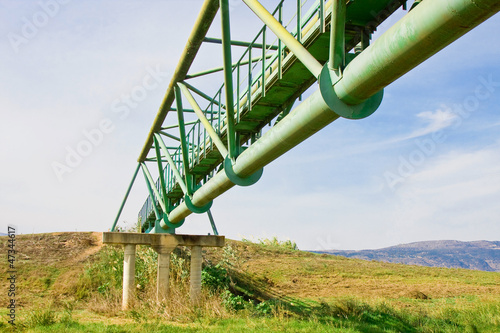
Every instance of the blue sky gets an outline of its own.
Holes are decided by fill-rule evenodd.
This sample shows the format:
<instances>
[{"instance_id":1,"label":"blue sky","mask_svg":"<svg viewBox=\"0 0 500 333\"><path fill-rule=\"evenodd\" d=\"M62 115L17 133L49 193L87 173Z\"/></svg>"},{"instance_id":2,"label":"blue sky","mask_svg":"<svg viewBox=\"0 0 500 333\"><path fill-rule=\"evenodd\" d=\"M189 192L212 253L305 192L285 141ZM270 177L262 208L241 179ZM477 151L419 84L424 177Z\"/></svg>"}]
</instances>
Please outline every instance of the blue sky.
<instances>
[{"instance_id":1,"label":"blue sky","mask_svg":"<svg viewBox=\"0 0 500 333\"><path fill-rule=\"evenodd\" d=\"M414 241L440 239L477 240L499 240L500 231L500 44L492 32L500 31L500 16L496 15L385 89L385 96L381 106L371 117L358 121L339 119L265 168L263 178L251 188L234 188L214 201L212 211L220 232L231 238L257 238L277 236L281 239L292 239L303 249L351 249L376 248ZM1 233L10 224L17 225L20 233L86 230L106 231L111 225L133 172L140 152L202 2L198 1L93 1L44 0L40 1L1 1L0 6L0 121L1 159L0 189ZM248 40L261 26L244 4L231 0L232 35L235 39ZM121 219L121 224L132 224L146 197L146 188L142 178L138 178ZM204 56L192 66L194 71L220 65L221 50L217 45L202 48ZM207 233L211 231L207 216L190 216L178 233ZM61 174L54 171L54 163L64 164L71 152L79 148L89 153L80 159L70 158L73 167ZM376 36L405 14L401 11L382 26ZM219 35L217 18L210 36ZM95 142L90 146L81 145L90 136ZM268 9L274 8L274 1L264 1ZM145 81L148 88L138 95L138 87L144 87Z\"/></svg>"}]
</instances>

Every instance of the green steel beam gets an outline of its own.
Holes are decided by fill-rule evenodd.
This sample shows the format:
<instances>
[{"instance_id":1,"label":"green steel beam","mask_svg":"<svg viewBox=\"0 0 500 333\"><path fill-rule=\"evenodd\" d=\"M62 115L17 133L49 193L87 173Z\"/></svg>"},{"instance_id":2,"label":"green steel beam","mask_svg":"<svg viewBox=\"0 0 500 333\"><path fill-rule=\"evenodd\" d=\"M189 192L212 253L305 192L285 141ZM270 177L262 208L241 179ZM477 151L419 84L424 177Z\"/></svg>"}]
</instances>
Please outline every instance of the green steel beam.
<instances>
[{"instance_id":1,"label":"green steel beam","mask_svg":"<svg viewBox=\"0 0 500 333\"><path fill-rule=\"evenodd\" d=\"M176 128L180 125L176 124L174 125L172 125L161 127L162 132L164 130L175 128ZM192 125L197 123L198 121L197 119L196 121L186 122L185 125Z\"/></svg>"},{"instance_id":2,"label":"green steel beam","mask_svg":"<svg viewBox=\"0 0 500 333\"><path fill-rule=\"evenodd\" d=\"M316 78L318 78L323 66L311 55L307 49L286 30L274 16L270 13L256 0L242 0L274 33L292 52Z\"/></svg>"},{"instance_id":3,"label":"green steel beam","mask_svg":"<svg viewBox=\"0 0 500 333\"><path fill-rule=\"evenodd\" d=\"M211 211L209 210L211 209L207 210L207 214L213 231L214 235L218 236L219 234L217 229Z\"/></svg>"},{"instance_id":4,"label":"green steel beam","mask_svg":"<svg viewBox=\"0 0 500 333\"><path fill-rule=\"evenodd\" d=\"M156 134L155 135L155 139L157 140L160 147L163 151L168 163L174 174L174 176L177 182L181 188L184 194L187 194L188 192L186 185L176 166L176 165L171 156L160 135Z\"/></svg>"},{"instance_id":5,"label":"green steel beam","mask_svg":"<svg viewBox=\"0 0 500 333\"><path fill-rule=\"evenodd\" d=\"M335 71L338 75L344 66L345 60L344 52L345 54L345 31L346 9L346 0L332 0L332 6L330 38L330 47L329 60L328 65L330 70Z\"/></svg>"},{"instance_id":6,"label":"green steel beam","mask_svg":"<svg viewBox=\"0 0 500 333\"><path fill-rule=\"evenodd\" d=\"M131 182L130 182L125 195L123 199L120 207L116 217L113 224L111 228L111 232L114 232L116 227L116 225L122 212L122 211L127 200L132 187L134 183L140 167L140 164L138 163L132 178Z\"/></svg>"},{"instance_id":7,"label":"green steel beam","mask_svg":"<svg viewBox=\"0 0 500 333\"><path fill-rule=\"evenodd\" d=\"M252 43L240 41L231 40L231 45L238 46L250 47L250 46L254 48L264 48L264 45L265 45L265 49L272 50L277 50L278 48L277 46L273 45L269 45L264 44ZM203 41L206 42L218 44L223 44L222 39L213 38L205 37Z\"/></svg>"},{"instance_id":8,"label":"green steel beam","mask_svg":"<svg viewBox=\"0 0 500 333\"><path fill-rule=\"evenodd\" d=\"M296 12L296 29L297 33L296 38L299 43L303 42L302 41L302 26L301 21L302 11L302 7L301 0L296 0L297 7Z\"/></svg>"},{"instance_id":9,"label":"green steel beam","mask_svg":"<svg viewBox=\"0 0 500 333\"><path fill-rule=\"evenodd\" d=\"M206 130L212 140L223 157L225 157L228 155L228 151L220 138L216 132L213 128L210 122L206 117L194 98L191 93L185 85L179 82L179 86L183 94L186 98L195 111L196 115L198 116L199 120Z\"/></svg>"},{"instance_id":10,"label":"green steel beam","mask_svg":"<svg viewBox=\"0 0 500 333\"><path fill-rule=\"evenodd\" d=\"M148 190L150 196L152 201L152 205L154 209L157 221L161 219L163 217L162 216L157 207L155 201L155 194L158 199L158 201L164 212L166 212L166 208L163 203L162 201L159 193L155 186L155 184L148 169L144 162L142 162L141 164L140 162L145 179Z\"/></svg>"},{"instance_id":11,"label":"green steel beam","mask_svg":"<svg viewBox=\"0 0 500 333\"><path fill-rule=\"evenodd\" d=\"M182 98L180 90L179 85L176 85L175 90L175 98L177 106L177 111L181 146L182 159L185 179L184 179L187 189L188 195L192 195L192 184L190 175L189 170L189 162L188 139L186 135L184 120L184 117L182 109Z\"/></svg>"},{"instance_id":12,"label":"green steel beam","mask_svg":"<svg viewBox=\"0 0 500 333\"><path fill-rule=\"evenodd\" d=\"M192 91L204 98L210 102L216 104L220 106L224 109L226 109L226 106L215 99L204 93L203 92L187 82L183 81L180 81L184 84ZM210 112L212 111L208 111L206 112Z\"/></svg>"},{"instance_id":13,"label":"green steel beam","mask_svg":"<svg viewBox=\"0 0 500 333\"><path fill-rule=\"evenodd\" d=\"M205 0L203 4L198 17L184 49L177 67L167 89L164 99L156 116L147 138L146 142L138 158L138 162L143 162L147 156L149 151L152 146L154 133L159 131L170 109L174 100L174 89L177 83L185 78L188 72L211 25L217 13L219 6L218 0Z\"/></svg>"},{"instance_id":14,"label":"green steel beam","mask_svg":"<svg viewBox=\"0 0 500 333\"><path fill-rule=\"evenodd\" d=\"M199 72L192 74L188 74L185 79L190 79L210 74L225 70L224 69L223 65L222 67L219 67ZM249 63L250 62L246 60L238 62L232 64L232 68L237 68L235 67L245 65ZM258 57L253 59L252 58L252 62L261 61L262 57ZM265 57L267 59L274 57L274 54L270 54Z\"/></svg>"},{"instance_id":15,"label":"green steel beam","mask_svg":"<svg viewBox=\"0 0 500 333\"><path fill-rule=\"evenodd\" d=\"M167 200L167 192L165 178L162 162L162 158L158 141L156 137L156 136L153 137L154 141L154 146L157 159L156 163L157 162L159 173L160 186L162 191L162 198L165 208L168 204Z\"/></svg>"},{"instance_id":16,"label":"green steel beam","mask_svg":"<svg viewBox=\"0 0 500 333\"><path fill-rule=\"evenodd\" d=\"M361 102L373 95L416 66L500 10L500 2L496 0L444 0L442 1L423 1L377 40L347 66L340 81L333 88L341 100L356 103ZM301 103L286 117L267 132L256 142L240 154L232 168L241 177L250 176L339 117L336 113L329 108L322 97L320 91L317 91ZM202 206L234 186L225 173L220 171L193 194L192 202L198 206ZM169 213L170 221L174 224L191 214L184 202ZM256 1L243 0L248 4Z\"/></svg>"},{"instance_id":17,"label":"green steel beam","mask_svg":"<svg viewBox=\"0 0 500 333\"><path fill-rule=\"evenodd\" d=\"M180 142L181 140L180 138L176 136L161 130L157 132L160 133L160 134L172 139ZM175 126L178 127L178 126L179 125Z\"/></svg>"},{"instance_id":18,"label":"green steel beam","mask_svg":"<svg viewBox=\"0 0 500 333\"><path fill-rule=\"evenodd\" d=\"M237 154L234 112L233 80L232 67L231 44L229 6L228 0L220 0L220 4L222 35L223 54L224 76L224 83L226 99L226 118L227 126L226 135L228 143L228 155L230 159L234 160Z\"/></svg>"}]
</instances>

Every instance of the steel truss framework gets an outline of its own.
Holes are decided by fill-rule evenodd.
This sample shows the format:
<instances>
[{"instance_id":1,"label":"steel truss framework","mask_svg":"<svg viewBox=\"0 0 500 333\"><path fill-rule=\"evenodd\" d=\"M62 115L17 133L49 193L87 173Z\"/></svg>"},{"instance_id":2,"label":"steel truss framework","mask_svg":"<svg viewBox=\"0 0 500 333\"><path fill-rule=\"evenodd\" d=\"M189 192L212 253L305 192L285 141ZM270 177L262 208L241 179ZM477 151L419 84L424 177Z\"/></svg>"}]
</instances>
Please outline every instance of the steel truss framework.
<instances>
[{"instance_id":1,"label":"steel truss framework","mask_svg":"<svg viewBox=\"0 0 500 333\"><path fill-rule=\"evenodd\" d=\"M361 119L372 114L382 102L383 88L500 10L500 2L496 0L438 0L415 1L405 16L370 45L371 35L382 22L401 6L406 10L407 0L316 0L310 8L305 8L303 1L281 1L273 11L269 11L256 0L242 0L264 24L253 40L246 42L232 40L228 0L205 0L201 10L138 160L138 164L111 230L114 231L125 202L138 173L141 169L150 193L139 214L143 233L174 233L191 213L207 213L215 235L218 234L210 209L215 198L235 185L250 186L259 180L265 166L339 117ZM221 44L223 66L191 74L189 70L203 42ZM223 72L224 81L214 95L197 88L192 79ZM207 33L219 9L221 20L221 39L207 37ZM303 92L317 82L319 89L292 109ZM287 24L284 17L286 6L293 6L294 14ZM155 183L147 165L158 168L159 178ZM238 60L234 60L232 54L234 47L245 48ZM172 113L176 114L174 125L165 125L166 116ZM196 120L185 120L194 115ZM177 145L167 145L166 140Z\"/></svg>"}]
</instances>

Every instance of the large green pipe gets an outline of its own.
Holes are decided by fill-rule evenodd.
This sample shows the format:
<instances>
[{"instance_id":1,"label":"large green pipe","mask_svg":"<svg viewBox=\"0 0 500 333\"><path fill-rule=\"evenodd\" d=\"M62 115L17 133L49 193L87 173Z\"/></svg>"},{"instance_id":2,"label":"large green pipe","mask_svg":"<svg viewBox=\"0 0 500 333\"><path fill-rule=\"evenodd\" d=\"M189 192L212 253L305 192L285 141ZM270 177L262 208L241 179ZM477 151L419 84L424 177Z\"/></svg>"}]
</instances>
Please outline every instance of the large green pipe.
<instances>
[{"instance_id":1,"label":"large green pipe","mask_svg":"<svg viewBox=\"0 0 500 333\"><path fill-rule=\"evenodd\" d=\"M178 82L184 80L197 53L211 25L219 7L219 0L206 0L203 4L198 17L181 56L180 60L169 85L162 103L148 135L146 142L138 158L138 162L144 162L153 143L153 135L160 130L165 118L169 111L174 100L174 88Z\"/></svg>"},{"instance_id":2,"label":"large green pipe","mask_svg":"<svg viewBox=\"0 0 500 333\"><path fill-rule=\"evenodd\" d=\"M354 59L344 71L342 80L335 87L335 91L340 99L349 104L357 104L368 98L418 65L496 13L500 10L500 0L428 0L422 2L375 41L373 45L365 50Z\"/></svg>"},{"instance_id":3,"label":"large green pipe","mask_svg":"<svg viewBox=\"0 0 500 333\"><path fill-rule=\"evenodd\" d=\"M437 1L424 1L384 34L347 66L339 83L335 84L335 91L342 100L358 103L369 97L395 80L500 10L500 3L496 0L441 0ZM325 104L320 92L316 91L238 157L233 167L234 172L242 177L249 176L332 122L339 117ZM194 193L192 201L196 206L202 206L234 186L222 170ZM170 221L174 223L192 214L183 202L169 214ZM379 68L385 68L385 72L381 72Z\"/></svg>"}]
</instances>

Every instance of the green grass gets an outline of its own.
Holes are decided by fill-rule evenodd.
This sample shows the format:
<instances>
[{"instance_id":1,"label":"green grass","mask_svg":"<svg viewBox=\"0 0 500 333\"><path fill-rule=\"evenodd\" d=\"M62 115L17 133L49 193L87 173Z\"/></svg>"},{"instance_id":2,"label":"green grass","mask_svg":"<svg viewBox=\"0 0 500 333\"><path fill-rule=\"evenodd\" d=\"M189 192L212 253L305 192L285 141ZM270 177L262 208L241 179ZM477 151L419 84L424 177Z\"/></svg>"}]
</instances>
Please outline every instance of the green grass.
<instances>
[{"instance_id":1,"label":"green grass","mask_svg":"<svg viewBox=\"0 0 500 333\"><path fill-rule=\"evenodd\" d=\"M188 299L190 253L181 247L172 254L171 269L171 296L166 303L157 303L155 299L156 271L156 253L147 247L138 247L136 267L136 303L132 310L120 311L123 250L119 247L106 246L83 263L75 263L64 256L64 252L52 251L61 257L54 261L44 254L45 261L26 260L19 268L22 304L17 308L17 332L278 332L500 332L500 274L496 273L411 266L365 261L298 251L291 241L283 242L274 239L257 243L228 241L224 249L206 249L204 254L203 299L200 306L192 307ZM56 237L36 236L47 242L47 248L61 242ZM35 244L29 237L19 238L19 249L26 245ZM0 322L0 331L10 331L10 326L5 320ZM4 306L0 311L1 318L6 318L7 311ZM46 251L39 241L36 253ZM83 252L85 248L73 247L73 253ZM64 240L68 245L71 239L65 234ZM86 244L82 235L79 242Z\"/></svg>"}]
</instances>

